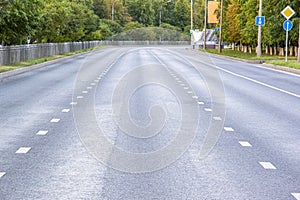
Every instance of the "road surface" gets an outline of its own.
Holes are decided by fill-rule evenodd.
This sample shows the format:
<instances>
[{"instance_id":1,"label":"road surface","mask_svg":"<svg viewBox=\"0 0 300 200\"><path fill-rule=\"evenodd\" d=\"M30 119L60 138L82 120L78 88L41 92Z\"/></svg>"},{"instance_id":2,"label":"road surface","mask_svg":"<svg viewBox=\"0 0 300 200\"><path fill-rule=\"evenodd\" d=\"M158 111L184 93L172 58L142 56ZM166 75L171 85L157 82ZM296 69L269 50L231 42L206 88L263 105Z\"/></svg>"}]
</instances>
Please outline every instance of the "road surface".
<instances>
[{"instance_id":1,"label":"road surface","mask_svg":"<svg viewBox=\"0 0 300 200\"><path fill-rule=\"evenodd\" d=\"M264 68L260 65L247 64L219 57L215 57L189 50L183 47L109 47L49 65L46 67L0 80L0 200L35 199L199 199L240 199L275 200L300 199L300 77L295 75Z\"/></svg>"}]
</instances>

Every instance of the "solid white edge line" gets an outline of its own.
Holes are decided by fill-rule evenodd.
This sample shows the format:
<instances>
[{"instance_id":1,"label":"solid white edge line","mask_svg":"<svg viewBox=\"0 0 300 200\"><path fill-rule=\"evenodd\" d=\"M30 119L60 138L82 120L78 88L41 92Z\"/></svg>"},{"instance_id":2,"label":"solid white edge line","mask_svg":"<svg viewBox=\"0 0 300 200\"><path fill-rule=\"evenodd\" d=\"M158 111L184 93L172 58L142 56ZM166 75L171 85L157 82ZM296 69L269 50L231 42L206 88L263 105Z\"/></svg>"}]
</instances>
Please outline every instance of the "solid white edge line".
<instances>
[{"instance_id":1,"label":"solid white edge line","mask_svg":"<svg viewBox=\"0 0 300 200\"><path fill-rule=\"evenodd\" d=\"M296 200L300 200L300 193L291 193L291 194Z\"/></svg>"},{"instance_id":2,"label":"solid white edge line","mask_svg":"<svg viewBox=\"0 0 300 200\"><path fill-rule=\"evenodd\" d=\"M258 84L269 88L286 94L299 98L300 98L300 95L296 94L292 92L287 91L280 88L278 88L274 86L272 86L268 84L261 82L251 78L238 74L222 68L218 66L215 67L220 70L228 73L233 75L247 80Z\"/></svg>"}]
</instances>

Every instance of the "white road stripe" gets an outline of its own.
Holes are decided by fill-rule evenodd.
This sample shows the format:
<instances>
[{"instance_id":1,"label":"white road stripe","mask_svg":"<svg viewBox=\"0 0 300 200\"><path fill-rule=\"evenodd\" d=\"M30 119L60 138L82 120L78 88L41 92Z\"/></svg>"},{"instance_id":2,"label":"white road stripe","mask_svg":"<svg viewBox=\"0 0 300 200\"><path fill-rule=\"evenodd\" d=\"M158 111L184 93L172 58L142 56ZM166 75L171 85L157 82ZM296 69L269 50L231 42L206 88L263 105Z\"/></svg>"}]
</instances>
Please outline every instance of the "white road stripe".
<instances>
[{"instance_id":1,"label":"white road stripe","mask_svg":"<svg viewBox=\"0 0 300 200\"><path fill-rule=\"evenodd\" d=\"M184 87L185 90L189 89L189 87Z\"/></svg>"},{"instance_id":2,"label":"white road stripe","mask_svg":"<svg viewBox=\"0 0 300 200\"><path fill-rule=\"evenodd\" d=\"M47 134L49 132L45 130L41 130L37 132L36 135L43 136Z\"/></svg>"},{"instance_id":3,"label":"white road stripe","mask_svg":"<svg viewBox=\"0 0 300 200\"><path fill-rule=\"evenodd\" d=\"M4 172L0 172L0 178L4 176L6 173Z\"/></svg>"},{"instance_id":4,"label":"white road stripe","mask_svg":"<svg viewBox=\"0 0 300 200\"><path fill-rule=\"evenodd\" d=\"M244 147L252 147L252 146L249 142L243 141L239 141L239 144Z\"/></svg>"},{"instance_id":5,"label":"white road stripe","mask_svg":"<svg viewBox=\"0 0 300 200\"><path fill-rule=\"evenodd\" d=\"M89 85L95 86L96 84L97 83L92 83Z\"/></svg>"},{"instance_id":6,"label":"white road stripe","mask_svg":"<svg viewBox=\"0 0 300 200\"><path fill-rule=\"evenodd\" d=\"M221 121L223 119L220 117L216 116L212 118L217 121Z\"/></svg>"},{"instance_id":7,"label":"white road stripe","mask_svg":"<svg viewBox=\"0 0 300 200\"><path fill-rule=\"evenodd\" d=\"M93 88L91 87L87 87L88 90L91 90Z\"/></svg>"},{"instance_id":8,"label":"white road stripe","mask_svg":"<svg viewBox=\"0 0 300 200\"><path fill-rule=\"evenodd\" d=\"M274 86L264 83L248 77L232 72L228 70L226 70L220 67L215 67L218 69L233 75L247 80L264 86L270 88L274 90L276 90L295 97L300 98L300 95L294 93L280 88L278 88Z\"/></svg>"},{"instance_id":9,"label":"white road stripe","mask_svg":"<svg viewBox=\"0 0 300 200\"><path fill-rule=\"evenodd\" d=\"M194 93L191 91L186 92L189 94L190 94Z\"/></svg>"},{"instance_id":10,"label":"white road stripe","mask_svg":"<svg viewBox=\"0 0 300 200\"><path fill-rule=\"evenodd\" d=\"M270 162L259 162L260 165L265 169L276 169L276 167Z\"/></svg>"},{"instance_id":11,"label":"white road stripe","mask_svg":"<svg viewBox=\"0 0 300 200\"><path fill-rule=\"evenodd\" d=\"M181 86L185 86L185 84L180 84Z\"/></svg>"},{"instance_id":12,"label":"white road stripe","mask_svg":"<svg viewBox=\"0 0 300 200\"><path fill-rule=\"evenodd\" d=\"M94 82L99 82L99 80L94 80Z\"/></svg>"},{"instance_id":13,"label":"white road stripe","mask_svg":"<svg viewBox=\"0 0 300 200\"><path fill-rule=\"evenodd\" d=\"M20 148L14 153L19 154L24 154L28 153L31 148L32 147L22 147Z\"/></svg>"},{"instance_id":14,"label":"white road stripe","mask_svg":"<svg viewBox=\"0 0 300 200\"><path fill-rule=\"evenodd\" d=\"M83 96L77 96L77 99L83 99Z\"/></svg>"},{"instance_id":15,"label":"white road stripe","mask_svg":"<svg viewBox=\"0 0 300 200\"><path fill-rule=\"evenodd\" d=\"M77 105L77 102L71 102L70 105Z\"/></svg>"},{"instance_id":16,"label":"white road stripe","mask_svg":"<svg viewBox=\"0 0 300 200\"><path fill-rule=\"evenodd\" d=\"M300 193L291 193L291 194L296 200L300 200Z\"/></svg>"},{"instance_id":17,"label":"white road stripe","mask_svg":"<svg viewBox=\"0 0 300 200\"><path fill-rule=\"evenodd\" d=\"M193 99L198 99L198 96L192 96Z\"/></svg>"},{"instance_id":18,"label":"white road stripe","mask_svg":"<svg viewBox=\"0 0 300 200\"><path fill-rule=\"evenodd\" d=\"M70 112L70 109L63 109L62 111L63 113L67 113Z\"/></svg>"},{"instance_id":19,"label":"white road stripe","mask_svg":"<svg viewBox=\"0 0 300 200\"><path fill-rule=\"evenodd\" d=\"M57 123L61 120L58 118L53 118L53 120L52 118L50 122L53 123Z\"/></svg>"},{"instance_id":20,"label":"white road stripe","mask_svg":"<svg viewBox=\"0 0 300 200\"><path fill-rule=\"evenodd\" d=\"M227 132L233 132L235 130L231 127L224 127L224 130Z\"/></svg>"},{"instance_id":21,"label":"white road stripe","mask_svg":"<svg viewBox=\"0 0 300 200\"><path fill-rule=\"evenodd\" d=\"M87 94L89 92L87 91L82 91L83 94Z\"/></svg>"},{"instance_id":22,"label":"white road stripe","mask_svg":"<svg viewBox=\"0 0 300 200\"><path fill-rule=\"evenodd\" d=\"M199 102L201 101L197 102L199 105L204 105L204 102Z\"/></svg>"},{"instance_id":23,"label":"white road stripe","mask_svg":"<svg viewBox=\"0 0 300 200\"><path fill-rule=\"evenodd\" d=\"M212 112L212 109L208 108L204 108L205 111L208 112Z\"/></svg>"}]
</instances>

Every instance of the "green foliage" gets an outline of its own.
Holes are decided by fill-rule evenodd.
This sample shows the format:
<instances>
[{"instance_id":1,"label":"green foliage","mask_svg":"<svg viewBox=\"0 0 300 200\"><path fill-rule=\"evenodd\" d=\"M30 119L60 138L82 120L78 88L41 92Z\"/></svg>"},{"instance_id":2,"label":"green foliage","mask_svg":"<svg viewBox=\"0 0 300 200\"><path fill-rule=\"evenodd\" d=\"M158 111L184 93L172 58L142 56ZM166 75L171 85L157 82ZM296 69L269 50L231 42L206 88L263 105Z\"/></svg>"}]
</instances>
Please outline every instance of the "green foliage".
<instances>
[{"instance_id":1,"label":"green foliage","mask_svg":"<svg viewBox=\"0 0 300 200\"><path fill-rule=\"evenodd\" d=\"M181 28L181 30L184 30L184 27L188 26L190 23L190 4L188 0L177 0L175 6L175 11L177 20L177 26Z\"/></svg>"},{"instance_id":2,"label":"green foliage","mask_svg":"<svg viewBox=\"0 0 300 200\"><path fill-rule=\"evenodd\" d=\"M152 0L128 0L128 12L131 16L133 20L145 25L146 26L150 26L153 24L154 16L154 12L153 7Z\"/></svg>"},{"instance_id":3,"label":"green foliage","mask_svg":"<svg viewBox=\"0 0 300 200\"><path fill-rule=\"evenodd\" d=\"M143 26L143 25L137 22L130 22L126 23L123 29L125 31L132 30L133 29L142 28Z\"/></svg>"},{"instance_id":4,"label":"green foliage","mask_svg":"<svg viewBox=\"0 0 300 200\"><path fill-rule=\"evenodd\" d=\"M255 25L255 18L258 14L259 1L255 0L230 0L227 6L225 6L224 23L223 31L224 35L224 40L228 42L241 42L246 45L257 46L257 35L258 29ZM265 26L262 27L262 41L264 45L273 46L279 46L283 47L285 42L285 32L283 29L282 25L285 19L281 14L281 12L288 4L296 11L296 15L292 17L291 21L292 20L296 26L289 32L290 43L296 45L298 41L298 30L297 28L298 20L300 16L297 10L300 6L300 1L296 0L279 0L275 1L271 0L263 0L263 16L265 16Z\"/></svg>"}]
</instances>

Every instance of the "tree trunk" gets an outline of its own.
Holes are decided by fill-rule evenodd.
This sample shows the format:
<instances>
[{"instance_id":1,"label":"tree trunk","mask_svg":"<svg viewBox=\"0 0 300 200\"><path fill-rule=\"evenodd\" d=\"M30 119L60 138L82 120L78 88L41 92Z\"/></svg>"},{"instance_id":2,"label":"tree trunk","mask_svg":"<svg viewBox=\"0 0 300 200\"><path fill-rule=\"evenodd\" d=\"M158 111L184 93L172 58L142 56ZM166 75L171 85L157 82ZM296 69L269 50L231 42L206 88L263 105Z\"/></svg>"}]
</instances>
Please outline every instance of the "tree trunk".
<instances>
[{"instance_id":1,"label":"tree trunk","mask_svg":"<svg viewBox=\"0 0 300 200\"><path fill-rule=\"evenodd\" d=\"M269 53L269 46L267 44L266 47L265 53L268 55Z\"/></svg>"},{"instance_id":2,"label":"tree trunk","mask_svg":"<svg viewBox=\"0 0 300 200\"><path fill-rule=\"evenodd\" d=\"M294 47L292 45L290 48L290 53L289 51L290 56L293 56L294 54Z\"/></svg>"},{"instance_id":3,"label":"tree trunk","mask_svg":"<svg viewBox=\"0 0 300 200\"><path fill-rule=\"evenodd\" d=\"M270 55L273 55L273 47L271 46L269 50L270 50Z\"/></svg>"},{"instance_id":4,"label":"tree trunk","mask_svg":"<svg viewBox=\"0 0 300 200\"><path fill-rule=\"evenodd\" d=\"M282 49L280 46L279 51L279 56L284 56L285 55L285 51L283 47Z\"/></svg>"}]
</instances>

